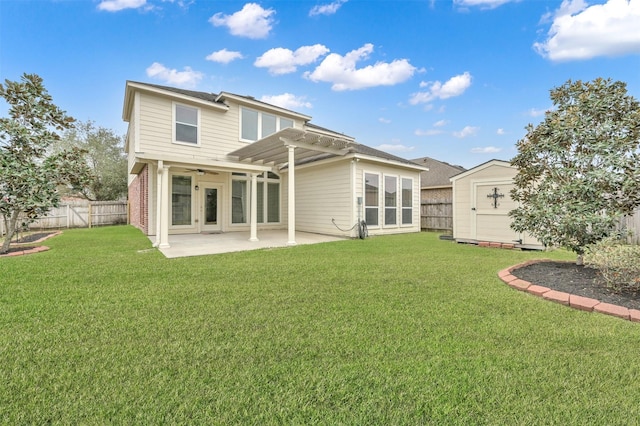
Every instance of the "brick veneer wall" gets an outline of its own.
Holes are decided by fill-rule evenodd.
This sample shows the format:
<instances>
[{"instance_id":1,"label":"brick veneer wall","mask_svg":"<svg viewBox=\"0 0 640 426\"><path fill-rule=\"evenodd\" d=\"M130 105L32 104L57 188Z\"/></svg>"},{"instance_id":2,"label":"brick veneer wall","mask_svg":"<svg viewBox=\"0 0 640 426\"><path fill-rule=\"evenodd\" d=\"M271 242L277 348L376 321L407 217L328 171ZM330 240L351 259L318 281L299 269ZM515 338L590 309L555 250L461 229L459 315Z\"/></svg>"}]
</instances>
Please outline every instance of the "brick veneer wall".
<instances>
[{"instance_id":1,"label":"brick veneer wall","mask_svg":"<svg viewBox=\"0 0 640 426\"><path fill-rule=\"evenodd\" d=\"M130 213L130 224L131 224L142 230L145 235L148 235L148 192L149 188L148 167L146 164L139 174L138 174L129 186L128 190L128 194Z\"/></svg>"}]
</instances>

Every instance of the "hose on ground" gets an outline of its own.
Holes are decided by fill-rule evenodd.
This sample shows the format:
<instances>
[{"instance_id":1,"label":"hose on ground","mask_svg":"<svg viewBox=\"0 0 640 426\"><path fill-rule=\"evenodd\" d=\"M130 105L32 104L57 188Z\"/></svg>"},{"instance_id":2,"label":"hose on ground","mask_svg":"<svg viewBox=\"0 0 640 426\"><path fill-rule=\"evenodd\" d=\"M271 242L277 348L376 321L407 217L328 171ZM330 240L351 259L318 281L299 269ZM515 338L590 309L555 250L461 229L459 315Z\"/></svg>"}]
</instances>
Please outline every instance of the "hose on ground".
<instances>
[{"instance_id":1,"label":"hose on ground","mask_svg":"<svg viewBox=\"0 0 640 426\"><path fill-rule=\"evenodd\" d=\"M349 232L353 230L353 229L357 227L357 232L358 236L360 239L364 239L368 237L368 229L365 221L363 220L360 221L355 223L351 228L347 229L343 229L340 227L335 223L335 219L332 219L332 222L336 228L343 232Z\"/></svg>"}]
</instances>

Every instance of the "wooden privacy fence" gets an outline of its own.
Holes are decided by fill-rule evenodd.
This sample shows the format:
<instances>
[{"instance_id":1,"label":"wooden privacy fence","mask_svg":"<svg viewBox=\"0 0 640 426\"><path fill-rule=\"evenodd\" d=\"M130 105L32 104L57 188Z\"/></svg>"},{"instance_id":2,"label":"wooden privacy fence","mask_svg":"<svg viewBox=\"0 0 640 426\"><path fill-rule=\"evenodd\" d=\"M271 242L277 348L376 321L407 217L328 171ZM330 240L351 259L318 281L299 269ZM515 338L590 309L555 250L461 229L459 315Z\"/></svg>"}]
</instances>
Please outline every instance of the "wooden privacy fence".
<instances>
[{"instance_id":1,"label":"wooden privacy fence","mask_svg":"<svg viewBox=\"0 0 640 426\"><path fill-rule=\"evenodd\" d=\"M444 232L452 233L453 229L453 224L452 201L421 201L421 230Z\"/></svg>"},{"instance_id":2,"label":"wooden privacy fence","mask_svg":"<svg viewBox=\"0 0 640 426\"><path fill-rule=\"evenodd\" d=\"M427 200L421 202L421 230L452 233L453 229L453 217L452 209L453 205L451 201L447 200L440 201L436 200ZM640 209L637 209L634 215L626 217L621 219L619 229L630 232L627 238L630 244L640 245Z\"/></svg>"},{"instance_id":3,"label":"wooden privacy fence","mask_svg":"<svg viewBox=\"0 0 640 426\"><path fill-rule=\"evenodd\" d=\"M36 229L89 228L96 226L119 224L126 224L128 220L127 209L127 202L92 202L84 201L82 202L63 204L56 208L52 208L46 216L38 219L29 225L29 229ZM5 234L4 223L0 219L0 235Z\"/></svg>"},{"instance_id":4,"label":"wooden privacy fence","mask_svg":"<svg viewBox=\"0 0 640 426\"><path fill-rule=\"evenodd\" d=\"M640 208L635 211L634 215L625 217L621 219L620 224L620 229L629 232L627 239L630 244L640 245Z\"/></svg>"}]
</instances>

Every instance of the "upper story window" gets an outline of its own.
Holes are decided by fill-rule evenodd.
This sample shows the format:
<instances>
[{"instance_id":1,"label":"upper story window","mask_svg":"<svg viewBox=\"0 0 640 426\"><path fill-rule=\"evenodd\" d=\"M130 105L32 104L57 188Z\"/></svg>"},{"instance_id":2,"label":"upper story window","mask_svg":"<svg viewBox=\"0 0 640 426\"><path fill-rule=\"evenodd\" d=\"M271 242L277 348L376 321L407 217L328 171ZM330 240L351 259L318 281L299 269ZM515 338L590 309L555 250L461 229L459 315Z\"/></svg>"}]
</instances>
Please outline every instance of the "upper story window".
<instances>
[{"instance_id":1,"label":"upper story window","mask_svg":"<svg viewBox=\"0 0 640 426\"><path fill-rule=\"evenodd\" d=\"M174 104L174 142L187 144L198 145L199 143L199 110L196 108L178 104Z\"/></svg>"},{"instance_id":2,"label":"upper story window","mask_svg":"<svg viewBox=\"0 0 640 426\"><path fill-rule=\"evenodd\" d=\"M285 128L293 127L294 123L293 120L285 118L272 114L258 111L243 107L240 107L240 139L244 141L255 141L263 138Z\"/></svg>"}]
</instances>

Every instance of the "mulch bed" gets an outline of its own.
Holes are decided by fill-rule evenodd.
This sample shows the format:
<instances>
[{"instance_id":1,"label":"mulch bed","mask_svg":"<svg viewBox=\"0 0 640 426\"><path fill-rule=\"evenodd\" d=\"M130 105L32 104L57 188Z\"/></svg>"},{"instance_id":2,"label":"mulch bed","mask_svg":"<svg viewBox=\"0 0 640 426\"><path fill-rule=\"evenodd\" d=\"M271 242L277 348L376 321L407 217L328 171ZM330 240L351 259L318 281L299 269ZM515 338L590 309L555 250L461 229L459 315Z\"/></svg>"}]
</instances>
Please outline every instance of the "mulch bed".
<instances>
[{"instance_id":1,"label":"mulch bed","mask_svg":"<svg viewBox=\"0 0 640 426\"><path fill-rule=\"evenodd\" d=\"M10 256L18 254L31 254L48 250L48 247L35 245L35 243L39 243L53 236L60 234L60 231L53 231L51 232L44 232L31 234L20 237L16 242L12 242L7 253L0 255L0 257L6 256Z\"/></svg>"},{"instance_id":2,"label":"mulch bed","mask_svg":"<svg viewBox=\"0 0 640 426\"><path fill-rule=\"evenodd\" d=\"M513 270L510 274L528 282L558 291L599 300L599 301L633 309L640 309L640 296L636 293L616 293L597 281L597 270L567 262L538 262Z\"/></svg>"},{"instance_id":3,"label":"mulch bed","mask_svg":"<svg viewBox=\"0 0 640 426\"><path fill-rule=\"evenodd\" d=\"M57 233L58 232L43 232L41 233L36 233L23 236L18 239L17 243L20 244L27 243L31 243L42 240Z\"/></svg>"}]
</instances>

